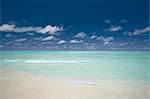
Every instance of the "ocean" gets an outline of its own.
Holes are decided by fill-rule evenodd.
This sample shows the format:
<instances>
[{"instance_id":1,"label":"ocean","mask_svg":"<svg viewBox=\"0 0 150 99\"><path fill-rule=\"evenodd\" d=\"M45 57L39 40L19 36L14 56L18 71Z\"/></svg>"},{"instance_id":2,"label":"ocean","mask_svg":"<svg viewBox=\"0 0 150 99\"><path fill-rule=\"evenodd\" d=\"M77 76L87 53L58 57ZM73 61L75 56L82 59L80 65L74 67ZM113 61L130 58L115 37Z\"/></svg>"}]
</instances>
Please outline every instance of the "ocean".
<instances>
[{"instance_id":1,"label":"ocean","mask_svg":"<svg viewBox=\"0 0 150 99\"><path fill-rule=\"evenodd\" d=\"M150 79L149 73L150 67L149 61L150 61L149 55L149 51L1 51L0 69L26 73L30 73L34 75L38 75L43 76L60 78L73 79L81 79L96 80L94 79L103 80L136 80L149 81Z\"/></svg>"}]
</instances>

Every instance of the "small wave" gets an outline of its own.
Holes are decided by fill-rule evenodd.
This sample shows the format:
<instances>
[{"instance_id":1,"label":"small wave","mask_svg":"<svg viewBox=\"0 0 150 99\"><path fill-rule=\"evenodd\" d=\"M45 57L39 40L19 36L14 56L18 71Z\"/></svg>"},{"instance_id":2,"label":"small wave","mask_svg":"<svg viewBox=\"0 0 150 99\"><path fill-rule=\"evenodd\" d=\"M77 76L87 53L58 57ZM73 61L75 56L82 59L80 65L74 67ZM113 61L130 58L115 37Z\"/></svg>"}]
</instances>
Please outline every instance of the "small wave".
<instances>
[{"instance_id":1,"label":"small wave","mask_svg":"<svg viewBox=\"0 0 150 99\"><path fill-rule=\"evenodd\" d=\"M13 63L21 62L28 63L83 63L90 62L90 60L7 60L3 61L6 62L10 63L8 62Z\"/></svg>"},{"instance_id":2,"label":"small wave","mask_svg":"<svg viewBox=\"0 0 150 99\"><path fill-rule=\"evenodd\" d=\"M24 62L29 63L71 63L76 61L54 61L42 60L27 60Z\"/></svg>"},{"instance_id":3,"label":"small wave","mask_svg":"<svg viewBox=\"0 0 150 99\"><path fill-rule=\"evenodd\" d=\"M4 60L4 62L9 62L14 63L22 61L20 60Z\"/></svg>"},{"instance_id":4,"label":"small wave","mask_svg":"<svg viewBox=\"0 0 150 99\"><path fill-rule=\"evenodd\" d=\"M72 84L78 85L82 85L93 86L97 86L98 84L96 82L92 81L87 81L81 80L77 80L75 81L71 81Z\"/></svg>"},{"instance_id":5,"label":"small wave","mask_svg":"<svg viewBox=\"0 0 150 99\"><path fill-rule=\"evenodd\" d=\"M70 63L83 62L87 62L89 61L85 61L75 60L60 60L56 61L52 60L27 60L24 62L29 63Z\"/></svg>"}]
</instances>

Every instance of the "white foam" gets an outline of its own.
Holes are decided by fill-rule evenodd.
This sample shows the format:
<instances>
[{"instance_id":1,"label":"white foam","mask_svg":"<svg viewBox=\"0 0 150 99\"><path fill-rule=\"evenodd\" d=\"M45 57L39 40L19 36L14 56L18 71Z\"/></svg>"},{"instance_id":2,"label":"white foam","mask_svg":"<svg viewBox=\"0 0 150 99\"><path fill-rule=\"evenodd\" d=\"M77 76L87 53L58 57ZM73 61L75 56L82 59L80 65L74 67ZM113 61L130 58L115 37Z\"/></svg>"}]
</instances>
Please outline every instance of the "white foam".
<instances>
[{"instance_id":1,"label":"white foam","mask_svg":"<svg viewBox=\"0 0 150 99\"><path fill-rule=\"evenodd\" d=\"M12 62L10 63L20 62L22 60L18 60L14 59L16 60L5 60L5 62Z\"/></svg>"},{"instance_id":2,"label":"white foam","mask_svg":"<svg viewBox=\"0 0 150 99\"><path fill-rule=\"evenodd\" d=\"M59 61L51 60L25 60L26 63L70 63L83 62L88 62L90 61L86 61L82 60L84 61L76 60L57 60Z\"/></svg>"},{"instance_id":3,"label":"white foam","mask_svg":"<svg viewBox=\"0 0 150 99\"><path fill-rule=\"evenodd\" d=\"M83 85L92 86L96 86L98 84L96 82L92 81L80 80L74 80L76 81L71 81L72 84L79 85Z\"/></svg>"},{"instance_id":4,"label":"white foam","mask_svg":"<svg viewBox=\"0 0 150 99\"><path fill-rule=\"evenodd\" d=\"M80 63L84 62L82 63L90 62L90 60L7 60L3 61L6 62L10 63L8 62L13 63L19 62L32 63L75 63L80 62Z\"/></svg>"}]
</instances>

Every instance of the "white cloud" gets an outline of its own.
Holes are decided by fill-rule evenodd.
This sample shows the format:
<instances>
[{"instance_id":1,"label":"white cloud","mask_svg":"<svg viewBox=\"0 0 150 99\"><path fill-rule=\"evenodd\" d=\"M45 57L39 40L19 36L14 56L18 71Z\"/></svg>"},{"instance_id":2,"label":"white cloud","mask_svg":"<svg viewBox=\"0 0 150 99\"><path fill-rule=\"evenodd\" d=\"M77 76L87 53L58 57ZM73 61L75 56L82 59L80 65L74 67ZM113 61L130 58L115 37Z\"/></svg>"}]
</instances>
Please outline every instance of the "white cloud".
<instances>
[{"instance_id":1,"label":"white cloud","mask_svg":"<svg viewBox=\"0 0 150 99\"><path fill-rule=\"evenodd\" d=\"M35 31L39 29L41 29L41 27L29 27L31 26L27 27L15 27L17 26L13 24L9 25L11 24L4 24L0 26L0 31L5 32L26 32Z\"/></svg>"},{"instance_id":2,"label":"white cloud","mask_svg":"<svg viewBox=\"0 0 150 99\"><path fill-rule=\"evenodd\" d=\"M81 38L82 39L86 37L86 34L84 32L80 32L78 33L73 37L77 38Z\"/></svg>"},{"instance_id":3,"label":"white cloud","mask_svg":"<svg viewBox=\"0 0 150 99\"><path fill-rule=\"evenodd\" d=\"M107 37L101 36L97 38L97 40L101 40L106 42L109 41L107 42L112 41L114 40L114 37Z\"/></svg>"},{"instance_id":4,"label":"white cloud","mask_svg":"<svg viewBox=\"0 0 150 99\"><path fill-rule=\"evenodd\" d=\"M5 32L9 32L13 31L16 26L14 25L4 24L0 26L0 31Z\"/></svg>"},{"instance_id":5,"label":"white cloud","mask_svg":"<svg viewBox=\"0 0 150 99\"><path fill-rule=\"evenodd\" d=\"M114 37L106 37L108 38L104 38L104 42L110 42L114 40Z\"/></svg>"},{"instance_id":6,"label":"white cloud","mask_svg":"<svg viewBox=\"0 0 150 99\"><path fill-rule=\"evenodd\" d=\"M150 26L148 26L143 29L135 29L134 32L129 32L126 34L131 35L141 35L141 34L150 32Z\"/></svg>"},{"instance_id":7,"label":"white cloud","mask_svg":"<svg viewBox=\"0 0 150 99\"><path fill-rule=\"evenodd\" d=\"M98 35L93 35L89 38L91 39L95 39L97 36Z\"/></svg>"},{"instance_id":8,"label":"white cloud","mask_svg":"<svg viewBox=\"0 0 150 99\"><path fill-rule=\"evenodd\" d=\"M70 40L70 43L83 43L83 40L78 40L72 39L74 40Z\"/></svg>"},{"instance_id":9,"label":"white cloud","mask_svg":"<svg viewBox=\"0 0 150 99\"><path fill-rule=\"evenodd\" d=\"M3 32L32 32L41 33L46 34L44 33L49 33L53 34L60 31L63 31L63 27L55 26L48 25L44 27L34 27L30 26L26 27L17 27L16 25L12 24L13 25L8 24L4 24L0 26L0 31Z\"/></svg>"},{"instance_id":10,"label":"white cloud","mask_svg":"<svg viewBox=\"0 0 150 99\"><path fill-rule=\"evenodd\" d=\"M114 32L122 30L122 27L120 26L111 26L111 27L104 30L104 31L108 32L106 31L110 32Z\"/></svg>"},{"instance_id":11,"label":"white cloud","mask_svg":"<svg viewBox=\"0 0 150 99\"><path fill-rule=\"evenodd\" d=\"M28 40L25 38L19 38L21 39L17 39L14 41L18 42L22 42Z\"/></svg>"},{"instance_id":12,"label":"white cloud","mask_svg":"<svg viewBox=\"0 0 150 99\"><path fill-rule=\"evenodd\" d=\"M107 45L111 42L104 42L104 45Z\"/></svg>"},{"instance_id":13,"label":"white cloud","mask_svg":"<svg viewBox=\"0 0 150 99\"><path fill-rule=\"evenodd\" d=\"M63 44L67 42L65 40L61 40L56 43L58 44Z\"/></svg>"},{"instance_id":14,"label":"white cloud","mask_svg":"<svg viewBox=\"0 0 150 99\"><path fill-rule=\"evenodd\" d=\"M51 40L55 37L53 36L49 36L41 39L43 40L41 41L46 41Z\"/></svg>"},{"instance_id":15,"label":"white cloud","mask_svg":"<svg viewBox=\"0 0 150 99\"><path fill-rule=\"evenodd\" d=\"M46 27L41 29L37 30L37 32L45 34L45 33L49 33L54 34L56 32L63 31L63 27L55 26L47 25Z\"/></svg>"},{"instance_id":16,"label":"white cloud","mask_svg":"<svg viewBox=\"0 0 150 99\"><path fill-rule=\"evenodd\" d=\"M98 39L96 40L100 40L104 42L104 45L106 45L113 41L114 39L114 37L110 36L112 37L107 37L101 36L96 38Z\"/></svg>"},{"instance_id":17,"label":"white cloud","mask_svg":"<svg viewBox=\"0 0 150 99\"><path fill-rule=\"evenodd\" d=\"M15 27L12 32L31 32L36 31L42 27Z\"/></svg>"}]
</instances>

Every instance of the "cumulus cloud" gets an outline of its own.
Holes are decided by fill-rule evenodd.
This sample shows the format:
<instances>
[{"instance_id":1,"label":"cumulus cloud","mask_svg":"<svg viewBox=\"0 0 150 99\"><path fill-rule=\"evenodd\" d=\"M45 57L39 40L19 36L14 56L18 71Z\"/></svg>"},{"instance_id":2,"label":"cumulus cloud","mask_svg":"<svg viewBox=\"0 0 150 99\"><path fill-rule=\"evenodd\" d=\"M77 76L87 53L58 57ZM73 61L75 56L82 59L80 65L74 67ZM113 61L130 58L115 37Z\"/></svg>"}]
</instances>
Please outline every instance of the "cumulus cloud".
<instances>
[{"instance_id":1,"label":"cumulus cloud","mask_svg":"<svg viewBox=\"0 0 150 99\"><path fill-rule=\"evenodd\" d=\"M148 26L142 29L136 29L132 32L126 32L123 34L127 35L126 34L130 36L133 35L141 35L141 34L150 32L150 26Z\"/></svg>"},{"instance_id":2,"label":"cumulus cloud","mask_svg":"<svg viewBox=\"0 0 150 99\"><path fill-rule=\"evenodd\" d=\"M48 25L44 28L40 28L42 29L37 30L37 32L45 34L45 33L49 33L54 34L54 33L59 31L63 31L63 27L54 26Z\"/></svg>"},{"instance_id":3,"label":"cumulus cloud","mask_svg":"<svg viewBox=\"0 0 150 99\"><path fill-rule=\"evenodd\" d=\"M106 31L110 32L114 32L122 30L122 27L120 26L112 26L108 28L104 30L104 31L108 32Z\"/></svg>"},{"instance_id":4,"label":"cumulus cloud","mask_svg":"<svg viewBox=\"0 0 150 99\"><path fill-rule=\"evenodd\" d=\"M21 39L17 39L14 41L18 42L22 42L27 40L27 38L19 38Z\"/></svg>"},{"instance_id":5,"label":"cumulus cloud","mask_svg":"<svg viewBox=\"0 0 150 99\"><path fill-rule=\"evenodd\" d=\"M111 42L104 42L104 45L107 45Z\"/></svg>"},{"instance_id":6,"label":"cumulus cloud","mask_svg":"<svg viewBox=\"0 0 150 99\"><path fill-rule=\"evenodd\" d=\"M74 40L70 40L70 43L83 43L83 40L78 40L72 39Z\"/></svg>"},{"instance_id":7,"label":"cumulus cloud","mask_svg":"<svg viewBox=\"0 0 150 99\"><path fill-rule=\"evenodd\" d=\"M34 27L30 26L26 27L17 27L16 25L12 24L4 24L0 26L0 31L3 32L32 32L41 33L46 34L44 33L49 33L53 34L57 32L65 30L62 28L64 27L54 26L48 25L44 27Z\"/></svg>"},{"instance_id":8,"label":"cumulus cloud","mask_svg":"<svg viewBox=\"0 0 150 99\"><path fill-rule=\"evenodd\" d=\"M93 35L89 38L92 39L98 38L97 37L97 35Z\"/></svg>"},{"instance_id":9,"label":"cumulus cloud","mask_svg":"<svg viewBox=\"0 0 150 99\"><path fill-rule=\"evenodd\" d=\"M15 27L17 26L13 24L9 25L11 24L4 24L0 26L0 31L3 32L28 32L35 31L39 29L41 29L41 27L29 27L31 26L27 27Z\"/></svg>"},{"instance_id":10,"label":"cumulus cloud","mask_svg":"<svg viewBox=\"0 0 150 99\"><path fill-rule=\"evenodd\" d=\"M112 37L107 37L101 36L97 38L97 40L101 40L106 42L106 41L110 42L108 41L113 41L114 39L114 37L110 36Z\"/></svg>"},{"instance_id":11,"label":"cumulus cloud","mask_svg":"<svg viewBox=\"0 0 150 99\"><path fill-rule=\"evenodd\" d=\"M13 31L16 26L14 25L4 24L0 26L0 31L6 32L10 32Z\"/></svg>"},{"instance_id":12,"label":"cumulus cloud","mask_svg":"<svg viewBox=\"0 0 150 99\"><path fill-rule=\"evenodd\" d=\"M43 40L41 41L46 41L51 40L55 37L53 36L49 36L41 39Z\"/></svg>"},{"instance_id":13,"label":"cumulus cloud","mask_svg":"<svg viewBox=\"0 0 150 99\"><path fill-rule=\"evenodd\" d=\"M56 43L58 44L63 44L67 42L65 40L61 40Z\"/></svg>"},{"instance_id":14,"label":"cumulus cloud","mask_svg":"<svg viewBox=\"0 0 150 99\"><path fill-rule=\"evenodd\" d=\"M82 39L86 37L87 36L86 33L83 32L79 32L73 37L77 38L81 38Z\"/></svg>"},{"instance_id":15,"label":"cumulus cloud","mask_svg":"<svg viewBox=\"0 0 150 99\"><path fill-rule=\"evenodd\" d=\"M110 36L112 37L107 37L101 36L96 38L98 39L96 40L100 40L104 42L104 45L106 45L113 41L114 39L114 37Z\"/></svg>"}]
</instances>

